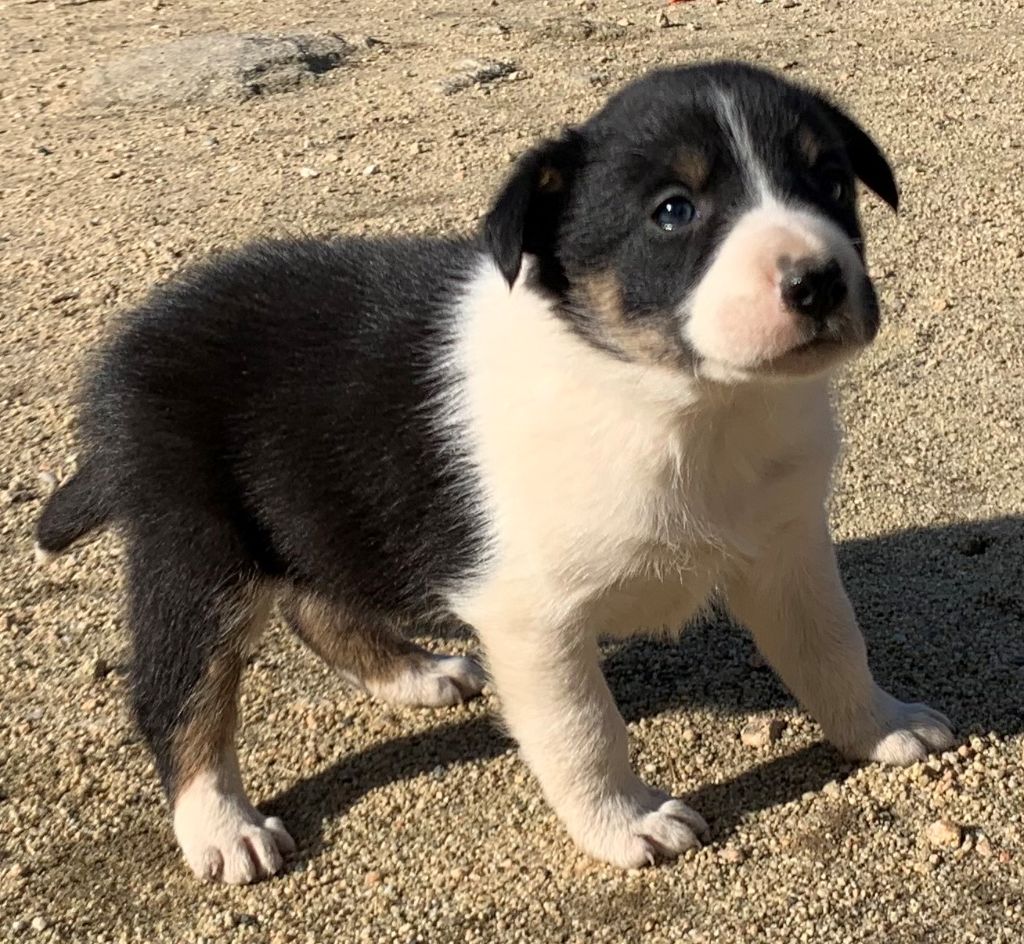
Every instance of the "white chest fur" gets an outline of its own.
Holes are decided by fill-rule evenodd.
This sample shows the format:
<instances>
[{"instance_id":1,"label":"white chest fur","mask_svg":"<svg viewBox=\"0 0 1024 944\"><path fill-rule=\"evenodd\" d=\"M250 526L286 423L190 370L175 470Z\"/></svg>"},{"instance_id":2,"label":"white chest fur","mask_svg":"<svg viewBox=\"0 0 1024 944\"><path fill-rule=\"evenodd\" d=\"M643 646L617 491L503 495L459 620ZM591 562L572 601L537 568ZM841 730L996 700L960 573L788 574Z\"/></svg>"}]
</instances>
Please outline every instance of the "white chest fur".
<instances>
[{"instance_id":1,"label":"white chest fur","mask_svg":"<svg viewBox=\"0 0 1024 944\"><path fill-rule=\"evenodd\" d=\"M826 380L729 386L694 380L674 369L621 362L583 342L552 313L549 302L518 283L511 293L498 273L486 266L474 281L464 303L456 364L465 379L460 410L483 486L493 545L492 563L480 580L451 603L464 619L478 626L505 607L546 622L585 619L596 631L619 634L644 628L679 627L705 600L731 558L758 556L777 528L799 507L824 501L837 442Z\"/></svg>"}]
</instances>

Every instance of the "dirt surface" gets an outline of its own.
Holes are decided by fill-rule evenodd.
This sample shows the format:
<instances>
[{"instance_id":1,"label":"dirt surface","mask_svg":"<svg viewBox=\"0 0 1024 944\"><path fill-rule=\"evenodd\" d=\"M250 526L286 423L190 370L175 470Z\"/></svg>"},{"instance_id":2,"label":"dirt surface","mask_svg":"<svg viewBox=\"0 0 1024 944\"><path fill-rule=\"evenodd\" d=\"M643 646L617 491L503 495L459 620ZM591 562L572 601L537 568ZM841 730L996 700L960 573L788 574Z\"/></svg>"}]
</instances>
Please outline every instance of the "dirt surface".
<instances>
[{"instance_id":1,"label":"dirt surface","mask_svg":"<svg viewBox=\"0 0 1024 944\"><path fill-rule=\"evenodd\" d=\"M361 0L10 0L0 3L0 685L0 939L52 941L629 942L1015 942L1024 939L1024 227L1023 8L1019 0L698 1L662 7L663 0L460 0L392 2ZM283 878L242 889L197 884L179 859L149 760L127 717L117 540L99 539L45 572L32 568L29 535L50 473L60 478L74 466L72 386L85 354L115 313L188 261L258 234L428 232L471 227L512 157L536 137L585 116L615 87L650 66L724 55L760 61L829 90L859 115L890 151L904 190L905 210L896 218L874 201L864 204L872 260L888 320L877 344L839 384L849 434L834 507L842 564L881 678L898 696L926 699L955 719L961 751L907 771L844 765L766 669L752 665L750 640L720 620L695 627L677 644L636 643L608 650L607 672L633 732L636 761L645 778L684 797L712 823L713 843L671 866L624 875L577 855L497 724L493 697L452 711L390 711L350 693L276 627L246 677L241 755L255 799L287 822L301 849ZM359 48L340 68L241 99L96 105L85 94L97 66L152 45L217 31L295 36L337 33ZM779 738L749 747L739 736L752 715L786 722Z\"/></svg>"}]
</instances>

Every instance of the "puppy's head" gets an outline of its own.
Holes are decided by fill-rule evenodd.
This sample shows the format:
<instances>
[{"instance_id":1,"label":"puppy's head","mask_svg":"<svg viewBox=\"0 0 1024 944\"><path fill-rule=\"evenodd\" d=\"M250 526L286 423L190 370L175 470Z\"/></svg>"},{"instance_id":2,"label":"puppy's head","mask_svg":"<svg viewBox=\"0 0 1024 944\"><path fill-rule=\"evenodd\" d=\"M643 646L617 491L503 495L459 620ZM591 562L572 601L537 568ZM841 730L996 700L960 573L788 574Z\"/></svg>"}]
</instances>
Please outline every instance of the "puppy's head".
<instances>
[{"instance_id":1,"label":"puppy's head","mask_svg":"<svg viewBox=\"0 0 1024 944\"><path fill-rule=\"evenodd\" d=\"M701 376L729 382L764 376L801 376L822 371L873 340L880 321L875 293L864 267L863 240L856 208L855 177L895 209L899 198L891 169L877 146L855 122L822 97L753 67L723 63L655 72L624 89L588 122L528 152L520 161L484 222L484 241L510 286L520 274L523 253L535 256L529 279L559 299L559 311L589 341L624 359L672 364Z\"/></svg>"}]
</instances>

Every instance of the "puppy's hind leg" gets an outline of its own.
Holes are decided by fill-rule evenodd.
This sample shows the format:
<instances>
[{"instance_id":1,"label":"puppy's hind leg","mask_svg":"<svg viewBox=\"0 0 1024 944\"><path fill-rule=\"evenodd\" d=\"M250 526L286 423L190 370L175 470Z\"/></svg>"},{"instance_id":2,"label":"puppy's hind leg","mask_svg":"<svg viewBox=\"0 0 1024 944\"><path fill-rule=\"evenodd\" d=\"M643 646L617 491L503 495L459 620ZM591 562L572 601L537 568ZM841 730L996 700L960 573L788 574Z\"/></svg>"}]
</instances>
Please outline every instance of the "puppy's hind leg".
<instances>
[{"instance_id":1,"label":"puppy's hind leg","mask_svg":"<svg viewBox=\"0 0 1024 944\"><path fill-rule=\"evenodd\" d=\"M279 609L285 621L307 646L347 680L379 700L399 705L438 707L461 703L479 694L486 680L481 668L473 659L457 656L436 655L403 638L380 619L369 618L341 605L298 590L290 590L279 602Z\"/></svg>"},{"instance_id":2,"label":"puppy's hind leg","mask_svg":"<svg viewBox=\"0 0 1024 944\"><path fill-rule=\"evenodd\" d=\"M247 655L267 621L271 598L228 523L201 513L174 512L131 530L128 536L129 615L134 641L132 680L135 717L155 756L156 765L172 807L174 832L188 864L198 877L240 885L278 872L295 845L280 820L263 816L250 802L243 788L234 742L238 716L238 688Z\"/></svg>"}]
</instances>

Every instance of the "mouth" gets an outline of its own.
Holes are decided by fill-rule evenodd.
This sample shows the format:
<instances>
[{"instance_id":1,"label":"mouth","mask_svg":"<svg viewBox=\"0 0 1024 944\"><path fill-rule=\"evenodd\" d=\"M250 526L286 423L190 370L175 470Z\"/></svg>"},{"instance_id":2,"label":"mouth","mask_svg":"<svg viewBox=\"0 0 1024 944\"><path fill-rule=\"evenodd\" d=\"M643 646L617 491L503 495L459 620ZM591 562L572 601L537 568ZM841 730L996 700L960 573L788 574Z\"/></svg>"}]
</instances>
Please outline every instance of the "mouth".
<instances>
[{"instance_id":1,"label":"mouth","mask_svg":"<svg viewBox=\"0 0 1024 944\"><path fill-rule=\"evenodd\" d=\"M846 336L840 337L830 334L822 334L801 342L782 353L769 356L757 362L743 365L711 360L703 360L703 369L708 377L733 381L744 379L781 380L811 377L824 373L853 356L868 344L863 339Z\"/></svg>"},{"instance_id":2,"label":"mouth","mask_svg":"<svg viewBox=\"0 0 1024 944\"><path fill-rule=\"evenodd\" d=\"M765 360L757 368L758 373L801 375L813 374L826 369L865 346L865 341L834 329L817 334L782 353Z\"/></svg>"},{"instance_id":3,"label":"mouth","mask_svg":"<svg viewBox=\"0 0 1024 944\"><path fill-rule=\"evenodd\" d=\"M796 355L797 356L810 352L834 350L852 345L852 341L839 337L822 334L811 338L795 346L780 356L784 358Z\"/></svg>"}]
</instances>

